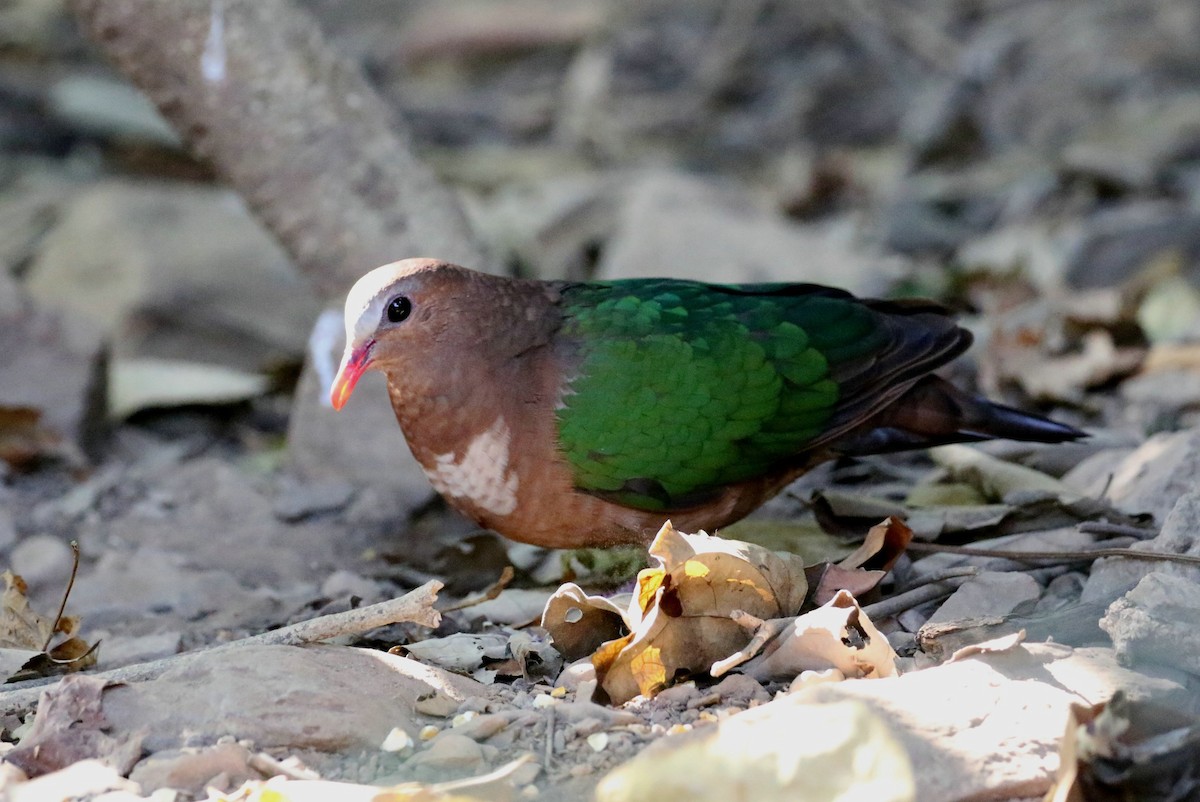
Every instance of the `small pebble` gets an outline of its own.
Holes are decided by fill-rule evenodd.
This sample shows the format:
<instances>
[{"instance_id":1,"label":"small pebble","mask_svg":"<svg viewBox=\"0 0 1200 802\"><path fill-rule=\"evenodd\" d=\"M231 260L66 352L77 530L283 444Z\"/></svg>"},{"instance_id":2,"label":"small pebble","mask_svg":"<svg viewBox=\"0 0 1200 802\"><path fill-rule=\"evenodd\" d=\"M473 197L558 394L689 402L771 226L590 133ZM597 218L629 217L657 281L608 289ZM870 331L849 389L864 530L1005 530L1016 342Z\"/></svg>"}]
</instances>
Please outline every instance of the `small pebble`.
<instances>
[{"instance_id":1,"label":"small pebble","mask_svg":"<svg viewBox=\"0 0 1200 802\"><path fill-rule=\"evenodd\" d=\"M429 741L439 734L440 730L437 726L431 725L425 725L419 732L419 738L423 741Z\"/></svg>"},{"instance_id":2,"label":"small pebble","mask_svg":"<svg viewBox=\"0 0 1200 802\"><path fill-rule=\"evenodd\" d=\"M6 551L16 544L17 537L17 531L13 517L9 509L4 506L0 506L0 551Z\"/></svg>"},{"instance_id":3,"label":"small pebble","mask_svg":"<svg viewBox=\"0 0 1200 802\"><path fill-rule=\"evenodd\" d=\"M540 792L539 790L534 784L530 784L522 787L520 794L523 798L531 799L539 797Z\"/></svg>"},{"instance_id":4,"label":"small pebble","mask_svg":"<svg viewBox=\"0 0 1200 802\"><path fill-rule=\"evenodd\" d=\"M675 724L666 730L666 735L675 735L692 731L693 727L689 724Z\"/></svg>"},{"instance_id":5,"label":"small pebble","mask_svg":"<svg viewBox=\"0 0 1200 802\"><path fill-rule=\"evenodd\" d=\"M585 777L593 773L593 767L588 764L577 764L569 769L568 774L575 778Z\"/></svg>"},{"instance_id":6,"label":"small pebble","mask_svg":"<svg viewBox=\"0 0 1200 802\"><path fill-rule=\"evenodd\" d=\"M535 696L532 705L535 709L539 709L551 707L561 703L560 699L551 696L547 694Z\"/></svg>"},{"instance_id":7,"label":"small pebble","mask_svg":"<svg viewBox=\"0 0 1200 802\"><path fill-rule=\"evenodd\" d=\"M609 740L609 736L607 732L597 732L588 736L586 740L589 746L596 752L601 752L608 746Z\"/></svg>"},{"instance_id":8,"label":"small pebble","mask_svg":"<svg viewBox=\"0 0 1200 802\"><path fill-rule=\"evenodd\" d=\"M550 697L557 699L562 699L566 697L568 691L565 686L556 686L550 693Z\"/></svg>"},{"instance_id":9,"label":"small pebble","mask_svg":"<svg viewBox=\"0 0 1200 802\"><path fill-rule=\"evenodd\" d=\"M471 721L479 716L478 712L473 710L469 710L458 714L452 719L452 727L459 727Z\"/></svg>"},{"instance_id":10,"label":"small pebble","mask_svg":"<svg viewBox=\"0 0 1200 802\"><path fill-rule=\"evenodd\" d=\"M380 746L381 750L387 752L400 752L413 747L414 743L412 738L407 731L399 727L394 727L388 734Z\"/></svg>"},{"instance_id":11,"label":"small pebble","mask_svg":"<svg viewBox=\"0 0 1200 802\"><path fill-rule=\"evenodd\" d=\"M61 538L39 533L21 541L12 549L10 562L13 572L20 575L30 587L43 586L58 582L65 583L71 573L73 562L72 550Z\"/></svg>"},{"instance_id":12,"label":"small pebble","mask_svg":"<svg viewBox=\"0 0 1200 802\"><path fill-rule=\"evenodd\" d=\"M710 711L701 711L698 717L698 720L711 723L719 721L719 717Z\"/></svg>"}]
</instances>

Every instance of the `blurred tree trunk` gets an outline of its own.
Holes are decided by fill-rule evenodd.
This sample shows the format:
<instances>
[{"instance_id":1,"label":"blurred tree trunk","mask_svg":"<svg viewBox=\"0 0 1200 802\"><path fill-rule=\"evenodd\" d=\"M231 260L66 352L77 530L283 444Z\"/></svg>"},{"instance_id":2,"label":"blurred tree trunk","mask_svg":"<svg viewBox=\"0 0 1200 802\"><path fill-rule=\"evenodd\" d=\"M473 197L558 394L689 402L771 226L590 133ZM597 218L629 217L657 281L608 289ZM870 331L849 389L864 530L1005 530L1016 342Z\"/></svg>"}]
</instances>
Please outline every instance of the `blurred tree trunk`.
<instances>
[{"instance_id":1,"label":"blurred tree trunk","mask_svg":"<svg viewBox=\"0 0 1200 802\"><path fill-rule=\"evenodd\" d=\"M326 301L338 304L358 276L381 264L412 256L433 256L484 269L488 268L455 197L413 153L385 105L354 66L335 53L311 17L287 0L70 0L84 28L135 85L145 91L197 155L209 161L230 187L238 191ZM294 471L309 478L333 477L384 490L387 498L411 509L433 492L404 444L385 392L371 376L342 415L334 414L325 399L340 350L340 314L316 326L289 424L289 460Z\"/></svg>"},{"instance_id":2,"label":"blurred tree trunk","mask_svg":"<svg viewBox=\"0 0 1200 802\"><path fill-rule=\"evenodd\" d=\"M484 260L455 198L412 153L381 100L356 68L334 52L311 17L287 0L72 0L72 7L87 32L131 80L150 97L198 156L207 159L291 253L298 267L327 300L342 296L357 277L380 264L411 256L435 256L481 268Z\"/></svg>"}]
</instances>

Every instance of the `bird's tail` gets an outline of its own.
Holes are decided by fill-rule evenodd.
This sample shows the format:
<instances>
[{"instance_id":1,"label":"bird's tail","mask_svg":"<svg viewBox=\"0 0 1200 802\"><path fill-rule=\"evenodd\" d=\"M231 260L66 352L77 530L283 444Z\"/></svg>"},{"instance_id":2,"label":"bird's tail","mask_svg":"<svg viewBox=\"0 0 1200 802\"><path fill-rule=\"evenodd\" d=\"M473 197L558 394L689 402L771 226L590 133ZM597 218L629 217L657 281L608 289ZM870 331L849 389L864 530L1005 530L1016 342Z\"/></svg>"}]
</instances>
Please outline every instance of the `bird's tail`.
<instances>
[{"instance_id":1,"label":"bird's tail","mask_svg":"<svg viewBox=\"0 0 1200 802\"><path fill-rule=\"evenodd\" d=\"M832 449L846 456L916 449L951 443L1003 439L1051 443L1070 441L1087 436L1081 430L1036 414L1024 412L960 390L950 383L936 376L927 376L915 384L899 399L884 410L866 426L838 441Z\"/></svg>"}]
</instances>

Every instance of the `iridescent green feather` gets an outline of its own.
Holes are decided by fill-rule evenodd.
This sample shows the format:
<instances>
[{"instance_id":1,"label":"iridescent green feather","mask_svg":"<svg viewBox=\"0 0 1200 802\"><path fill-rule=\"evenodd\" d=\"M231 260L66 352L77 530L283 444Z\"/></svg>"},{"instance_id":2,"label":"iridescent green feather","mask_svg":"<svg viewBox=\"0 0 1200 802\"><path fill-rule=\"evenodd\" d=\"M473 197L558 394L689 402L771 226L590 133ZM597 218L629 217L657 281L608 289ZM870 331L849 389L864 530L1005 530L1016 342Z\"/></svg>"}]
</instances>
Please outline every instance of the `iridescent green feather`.
<instances>
[{"instance_id":1,"label":"iridescent green feather","mask_svg":"<svg viewBox=\"0 0 1200 802\"><path fill-rule=\"evenodd\" d=\"M830 377L831 365L876 351L886 337L874 312L857 302L822 291L800 292L790 285L749 285L726 289L692 282L649 279L566 286L563 291L564 327L560 335L573 345L581 361L558 413L560 444L575 473L576 486L642 509L668 509L689 504L716 487L755 477L793 457L822 434L839 401L839 387Z\"/></svg>"}]
</instances>

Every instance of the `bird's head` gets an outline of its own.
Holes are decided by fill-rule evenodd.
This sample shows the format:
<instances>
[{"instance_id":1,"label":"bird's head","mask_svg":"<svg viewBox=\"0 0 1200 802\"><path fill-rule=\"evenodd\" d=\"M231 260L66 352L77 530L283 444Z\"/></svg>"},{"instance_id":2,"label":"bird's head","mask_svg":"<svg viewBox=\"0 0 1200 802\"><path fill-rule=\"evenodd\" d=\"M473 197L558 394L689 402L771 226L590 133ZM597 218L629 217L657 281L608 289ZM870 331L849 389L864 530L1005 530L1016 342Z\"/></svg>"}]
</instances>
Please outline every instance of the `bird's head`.
<instances>
[{"instance_id":1,"label":"bird's head","mask_svg":"<svg viewBox=\"0 0 1200 802\"><path fill-rule=\"evenodd\" d=\"M454 318L459 315L458 305L446 301L462 295L458 289L474 275L471 271L438 260L421 258L404 260L376 268L359 279L349 292L345 306L346 345L339 369L332 386L330 401L335 409L340 410L348 400L362 374L371 368L403 374L416 360L435 361L439 346L446 346L446 332L456 329Z\"/></svg>"}]
</instances>

